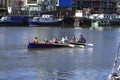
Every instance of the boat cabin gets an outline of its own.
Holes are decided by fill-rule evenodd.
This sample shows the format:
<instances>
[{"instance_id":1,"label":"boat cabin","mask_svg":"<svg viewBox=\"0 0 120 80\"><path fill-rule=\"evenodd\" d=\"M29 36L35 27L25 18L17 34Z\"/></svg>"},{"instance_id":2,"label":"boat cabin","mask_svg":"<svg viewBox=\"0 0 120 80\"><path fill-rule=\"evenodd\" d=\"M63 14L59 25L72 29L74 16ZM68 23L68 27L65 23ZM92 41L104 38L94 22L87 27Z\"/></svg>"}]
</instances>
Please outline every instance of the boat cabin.
<instances>
[{"instance_id":1,"label":"boat cabin","mask_svg":"<svg viewBox=\"0 0 120 80\"><path fill-rule=\"evenodd\" d=\"M58 19L53 17L53 15L43 15L40 17L33 17L33 20L31 21L38 22L53 22L62 21L64 19Z\"/></svg>"},{"instance_id":2,"label":"boat cabin","mask_svg":"<svg viewBox=\"0 0 120 80\"><path fill-rule=\"evenodd\" d=\"M45 19L49 18L53 18L53 15L42 15L42 18L47 18Z\"/></svg>"}]
</instances>

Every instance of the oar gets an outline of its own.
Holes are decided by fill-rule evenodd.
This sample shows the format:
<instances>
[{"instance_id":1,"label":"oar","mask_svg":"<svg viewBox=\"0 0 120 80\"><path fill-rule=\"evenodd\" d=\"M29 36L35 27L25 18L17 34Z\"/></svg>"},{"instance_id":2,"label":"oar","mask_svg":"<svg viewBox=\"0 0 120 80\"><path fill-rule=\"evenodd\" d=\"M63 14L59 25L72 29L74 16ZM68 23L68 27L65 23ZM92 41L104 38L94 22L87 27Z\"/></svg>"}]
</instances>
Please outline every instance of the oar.
<instances>
[{"instance_id":1,"label":"oar","mask_svg":"<svg viewBox=\"0 0 120 80\"><path fill-rule=\"evenodd\" d=\"M74 48L75 46L76 45L65 43L60 43L60 45L61 45Z\"/></svg>"},{"instance_id":2,"label":"oar","mask_svg":"<svg viewBox=\"0 0 120 80\"><path fill-rule=\"evenodd\" d=\"M79 46L84 46L85 45L93 47L95 45L91 43L80 43L81 45Z\"/></svg>"},{"instance_id":3,"label":"oar","mask_svg":"<svg viewBox=\"0 0 120 80\"><path fill-rule=\"evenodd\" d=\"M86 46L82 45L77 45L81 48L84 48Z\"/></svg>"},{"instance_id":4,"label":"oar","mask_svg":"<svg viewBox=\"0 0 120 80\"><path fill-rule=\"evenodd\" d=\"M84 48L85 46L84 45L80 45L68 44L68 46L73 48L76 47Z\"/></svg>"},{"instance_id":5,"label":"oar","mask_svg":"<svg viewBox=\"0 0 120 80\"><path fill-rule=\"evenodd\" d=\"M68 46L73 48L74 47L76 46L72 44L68 44Z\"/></svg>"},{"instance_id":6,"label":"oar","mask_svg":"<svg viewBox=\"0 0 120 80\"><path fill-rule=\"evenodd\" d=\"M84 44L92 47L95 46L91 43L86 43Z\"/></svg>"}]
</instances>

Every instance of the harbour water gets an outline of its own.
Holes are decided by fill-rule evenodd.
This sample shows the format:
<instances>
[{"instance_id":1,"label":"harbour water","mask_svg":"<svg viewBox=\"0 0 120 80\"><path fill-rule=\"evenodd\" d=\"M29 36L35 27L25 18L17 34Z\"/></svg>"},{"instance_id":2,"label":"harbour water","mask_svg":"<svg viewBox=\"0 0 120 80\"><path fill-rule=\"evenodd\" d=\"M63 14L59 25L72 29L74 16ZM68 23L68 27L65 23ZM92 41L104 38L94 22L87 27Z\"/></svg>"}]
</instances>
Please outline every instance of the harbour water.
<instances>
[{"instance_id":1,"label":"harbour water","mask_svg":"<svg viewBox=\"0 0 120 80\"><path fill-rule=\"evenodd\" d=\"M0 27L0 80L107 80L108 76L111 71L113 64L115 55L118 45L120 41L120 28L102 28L98 29L80 28L74 29L76 28L65 28L45 27ZM52 39L53 35L59 39L63 36L68 36L68 39L71 39L74 34L78 40L80 34L82 34L87 39L87 43L91 43L95 45L93 47L89 46L87 46L84 48L64 48L44 49L36 49L31 50L27 49L28 42L32 41L35 36L39 37L39 41L44 40L44 38Z\"/></svg>"}]
</instances>

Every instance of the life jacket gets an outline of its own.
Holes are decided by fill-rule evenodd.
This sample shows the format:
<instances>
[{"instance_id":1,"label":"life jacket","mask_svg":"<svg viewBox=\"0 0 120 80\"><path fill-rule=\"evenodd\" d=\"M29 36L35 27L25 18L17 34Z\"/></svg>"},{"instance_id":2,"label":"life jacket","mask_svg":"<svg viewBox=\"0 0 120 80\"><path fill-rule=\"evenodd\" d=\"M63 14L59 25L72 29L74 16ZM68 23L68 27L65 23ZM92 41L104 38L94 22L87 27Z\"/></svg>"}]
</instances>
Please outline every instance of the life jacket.
<instances>
[{"instance_id":1,"label":"life jacket","mask_svg":"<svg viewBox=\"0 0 120 80\"><path fill-rule=\"evenodd\" d=\"M38 43L38 40L36 39L35 38L33 42L35 43Z\"/></svg>"}]
</instances>

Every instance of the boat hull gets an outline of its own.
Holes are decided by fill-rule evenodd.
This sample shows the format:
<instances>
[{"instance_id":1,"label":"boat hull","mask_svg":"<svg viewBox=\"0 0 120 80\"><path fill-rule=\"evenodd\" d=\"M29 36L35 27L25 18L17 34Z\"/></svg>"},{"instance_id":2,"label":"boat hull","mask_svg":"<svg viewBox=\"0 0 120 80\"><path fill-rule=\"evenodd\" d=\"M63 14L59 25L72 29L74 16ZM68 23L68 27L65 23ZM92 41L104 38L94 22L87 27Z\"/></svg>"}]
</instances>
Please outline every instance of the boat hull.
<instances>
[{"instance_id":1,"label":"boat hull","mask_svg":"<svg viewBox=\"0 0 120 80\"><path fill-rule=\"evenodd\" d=\"M28 26L29 25L28 22L29 17L27 16L5 16L7 17L2 17L0 20L0 26Z\"/></svg>"},{"instance_id":2,"label":"boat hull","mask_svg":"<svg viewBox=\"0 0 120 80\"><path fill-rule=\"evenodd\" d=\"M3 22L0 22L0 26L13 26L11 27L16 26L28 26L28 22L24 22L20 21L19 22L13 21L7 21Z\"/></svg>"},{"instance_id":3,"label":"boat hull","mask_svg":"<svg viewBox=\"0 0 120 80\"><path fill-rule=\"evenodd\" d=\"M32 48L30 49L35 48L58 48L65 47L69 47L69 45L65 44L53 43L46 43L43 42L39 43L29 43L28 46L29 49Z\"/></svg>"},{"instance_id":4,"label":"boat hull","mask_svg":"<svg viewBox=\"0 0 120 80\"><path fill-rule=\"evenodd\" d=\"M69 42L69 44L80 45L86 46L85 45L85 43L75 42Z\"/></svg>"},{"instance_id":5,"label":"boat hull","mask_svg":"<svg viewBox=\"0 0 120 80\"><path fill-rule=\"evenodd\" d=\"M51 22L39 22L35 21L37 22L33 21L29 21L29 26L62 26L63 22L64 21Z\"/></svg>"}]
</instances>

